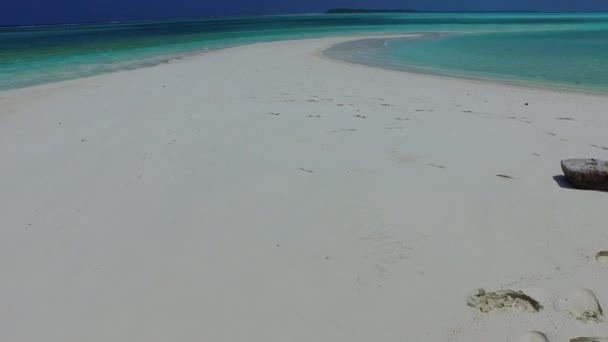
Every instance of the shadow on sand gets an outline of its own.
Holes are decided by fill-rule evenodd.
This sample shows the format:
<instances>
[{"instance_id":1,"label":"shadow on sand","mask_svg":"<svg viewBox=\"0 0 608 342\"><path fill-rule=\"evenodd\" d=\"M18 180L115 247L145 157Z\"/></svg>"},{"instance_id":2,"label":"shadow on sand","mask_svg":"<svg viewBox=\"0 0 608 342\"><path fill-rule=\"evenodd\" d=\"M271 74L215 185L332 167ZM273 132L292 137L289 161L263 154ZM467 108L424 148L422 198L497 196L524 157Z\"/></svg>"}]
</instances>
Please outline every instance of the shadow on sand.
<instances>
[{"instance_id":1,"label":"shadow on sand","mask_svg":"<svg viewBox=\"0 0 608 342\"><path fill-rule=\"evenodd\" d=\"M566 189L576 189L567 179L565 176L561 175L555 175L557 176L553 176L554 181L556 182L559 187Z\"/></svg>"}]
</instances>

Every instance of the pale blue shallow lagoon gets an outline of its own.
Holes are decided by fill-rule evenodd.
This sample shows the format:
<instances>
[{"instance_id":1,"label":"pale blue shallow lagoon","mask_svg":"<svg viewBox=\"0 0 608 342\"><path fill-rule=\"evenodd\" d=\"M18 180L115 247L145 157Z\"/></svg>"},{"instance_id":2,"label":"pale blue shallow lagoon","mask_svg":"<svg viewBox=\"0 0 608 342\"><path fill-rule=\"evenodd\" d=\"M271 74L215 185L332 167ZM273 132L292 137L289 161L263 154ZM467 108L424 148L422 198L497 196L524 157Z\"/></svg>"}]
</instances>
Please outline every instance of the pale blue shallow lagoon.
<instances>
[{"instance_id":1,"label":"pale blue shallow lagoon","mask_svg":"<svg viewBox=\"0 0 608 342\"><path fill-rule=\"evenodd\" d=\"M0 89L11 89L157 64L177 56L212 49L269 41L360 34L421 32L438 33L419 39L399 39L361 42L343 46L333 52L339 57L355 62L396 69L429 71L460 76L487 78L527 84L608 92L608 14L469 13L381 13L376 14L304 15L238 18L196 19L32 27L0 27Z\"/></svg>"},{"instance_id":2,"label":"pale blue shallow lagoon","mask_svg":"<svg viewBox=\"0 0 608 342\"><path fill-rule=\"evenodd\" d=\"M350 42L338 45L326 52L330 56L347 61L400 70L415 71L474 78L479 78L544 87L599 92L608 92L608 29L578 29L571 30L508 32L498 32L478 34L447 34L431 35L418 39L372 39L356 42Z\"/></svg>"}]
</instances>

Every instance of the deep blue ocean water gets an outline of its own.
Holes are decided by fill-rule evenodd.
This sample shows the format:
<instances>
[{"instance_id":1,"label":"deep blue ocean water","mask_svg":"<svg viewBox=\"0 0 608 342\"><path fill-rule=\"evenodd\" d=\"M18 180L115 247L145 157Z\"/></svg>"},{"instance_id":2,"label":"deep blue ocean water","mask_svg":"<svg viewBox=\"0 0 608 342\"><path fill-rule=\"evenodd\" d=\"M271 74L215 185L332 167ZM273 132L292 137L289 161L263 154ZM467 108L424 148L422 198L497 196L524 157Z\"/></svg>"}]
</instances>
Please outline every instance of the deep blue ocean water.
<instances>
[{"instance_id":1,"label":"deep blue ocean water","mask_svg":"<svg viewBox=\"0 0 608 342\"><path fill-rule=\"evenodd\" d=\"M393 67L416 67L459 75L476 76L596 90L608 88L608 14L464 13L382 13L376 14L305 15L235 18L175 20L59 26L0 28L0 89L9 89L145 66L162 62L179 55L212 49L268 41L357 34L415 32L452 32L453 34L415 40L392 40L381 46L374 45L362 53L378 64L388 63Z\"/></svg>"}]
</instances>

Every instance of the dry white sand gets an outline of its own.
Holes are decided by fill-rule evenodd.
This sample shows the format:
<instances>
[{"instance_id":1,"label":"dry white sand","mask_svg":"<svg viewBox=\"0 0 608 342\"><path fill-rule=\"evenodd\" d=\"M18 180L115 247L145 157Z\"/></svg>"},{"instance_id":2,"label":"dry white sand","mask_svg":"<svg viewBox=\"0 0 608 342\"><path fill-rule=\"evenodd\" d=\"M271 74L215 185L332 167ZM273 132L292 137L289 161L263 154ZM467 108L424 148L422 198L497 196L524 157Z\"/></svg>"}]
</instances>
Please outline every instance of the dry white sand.
<instances>
[{"instance_id":1,"label":"dry white sand","mask_svg":"<svg viewBox=\"0 0 608 342\"><path fill-rule=\"evenodd\" d=\"M579 336L608 336L608 323L582 323L554 305L578 289L592 289L601 305L608 308L608 267L595 259L597 252L608 249L607 193L563 189L552 177L560 174L560 159L576 157L608 158L608 97L540 90L389 71L331 61L321 56L319 50L346 37L261 44L229 49L148 68L0 93L0 275L0 340L9 342L154 341L272 342L349 341L514 341L530 331L541 331L551 341L566 341ZM467 305L466 298L477 293L477 289L523 291L544 307L537 314L515 309L482 313Z\"/></svg>"}]
</instances>

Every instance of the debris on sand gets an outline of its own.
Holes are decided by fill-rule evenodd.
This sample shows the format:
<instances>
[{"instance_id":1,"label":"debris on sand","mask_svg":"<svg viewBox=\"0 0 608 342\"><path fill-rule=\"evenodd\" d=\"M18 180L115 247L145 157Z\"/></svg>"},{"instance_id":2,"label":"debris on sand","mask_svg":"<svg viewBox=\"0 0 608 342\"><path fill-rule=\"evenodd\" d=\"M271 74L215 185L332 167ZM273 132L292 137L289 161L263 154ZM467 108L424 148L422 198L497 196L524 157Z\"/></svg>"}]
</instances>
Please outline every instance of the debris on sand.
<instances>
[{"instance_id":1,"label":"debris on sand","mask_svg":"<svg viewBox=\"0 0 608 342\"><path fill-rule=\"evenodd\" d=\"M521 311L531 313L536 313L543 309L539 302L521 291L516 291L506 290L494 292L487 292L483 289L479 289L477 294L468 298L467 299L467 304L471 307L478 309L481 313L488 313L495 310L504 311Z\"/></svg>"}]
</instances>

